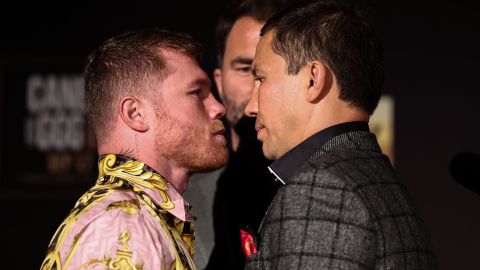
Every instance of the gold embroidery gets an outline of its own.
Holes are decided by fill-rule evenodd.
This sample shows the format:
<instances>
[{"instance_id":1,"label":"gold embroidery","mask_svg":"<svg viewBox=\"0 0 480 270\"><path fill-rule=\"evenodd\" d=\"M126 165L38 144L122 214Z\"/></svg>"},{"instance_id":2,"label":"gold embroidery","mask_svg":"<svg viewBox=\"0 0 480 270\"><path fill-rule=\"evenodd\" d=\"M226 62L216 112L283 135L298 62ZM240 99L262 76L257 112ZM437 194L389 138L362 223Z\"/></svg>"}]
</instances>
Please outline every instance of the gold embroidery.
<instances>
[{"instance_id":1,"label":"gold embroidery","mask_svg":"<svg viewBox=\"0 0 480 270\"><path fill-rule=\"evenodd\" d=\"M59 270L63 269L59 249L66 237L71 228L81 214L88 210L110 194L113 190L102 190L98 187L94 187L84 194L76 203L74 208L68 216L62 223L57 230L51 240L49 244L48 253L43 261L40 269L45 270L54 269ZM72 250L76 248L75 244L69 252L70 256L74 252ZM64 268L67 269L69 259L67 259Z\"/></svg>"},{"instance_id":2,"label":"gold embroidery","mask_svg":"<svg viewBox=\"0 0 480 270\"><path fill-rule=\"evenodd\" d=\"M170 266L178 270L187 269L196 269L192 259L194 250L193 235L182 235L183 222L175 221L174 227L170 227L165 218L166 210L174 208L174 204L166 192L169 187L168 182L156 173L148 172L143 173L144 163L136 161L129 161L114 168L116 155L109 154L99 162L99 168L100 174L97 180L97 185L92 188L79 199L70 214L59 227L50 242L47 255L41 266L41 270L57 269L55 270L68 269L68 265L75 252L82 235L83 231L76 235L71 249L68 254L64 265L61 261L60 254L60 248L73 225L82 214L117 190L123 190L127 187L133 189L138 199L136 202L126 201L110 204L107 210L119 207L123 210L132 213L140 208L140 203L159 221L162 227L166 232L171 244L179 249L174 248L175 258ZM107 257L92 260L83 267L94 264L101 264L109 269L144 269L141 263L135 266L131 261L132 253L128 247L128 241L131 233L125 232L119 238L120 247L117 251L117 258L113 260ZM164 202L158 207L138 186L159 190ZM125 183L130 183L126 187Z\"/></svg>"},{"instance_id":3,"label":"gold embroidery","mask_svg":"<svg viewBox=\"0 0 480 270\"><path fill-rule=\"evenodd\" d=\"M144 165L144 163L137 161L129 161L116 167L113 167L117 158L114 154L110 154L100 161L99 166L100 176L103 180L103 176L111 176L109 182L111 181L116 177L124 179L131 183L151 189L155 189L159 191L163 199L163 201L160 206L167 210L173 209L174 205L166 191L168 190L169 186L168 182L159 175L152 172L146 172L142 174Z\"/></svg>"},{"instance_id":4,"label":"gold embroidery","mask_svg":"<svg viewBox=\"0 0 480 270\"><path fill-rule=\"evenodd\" d=\"M186 255L185 257L187 260L188 265L193 266L191 265L195 265L194 261L193 260L193 255L194 257L192 246L187 245L190 243L185 243L182 238L179 232L174 228L169 227L170 231L173 238L177 244L178 248L182 251L182 253ZM178 257L177 260L177 269L185 269L181 262L181 261Z\"/></svg>"},{"instance_id":5,"label":"gold embroidery","mask_svg":"<svg viewBox=\"0 0 480 270\"><path fill-rule=\"evenodd\" d=\"M193 257L194 257L195 244L194 239L195 238L193 233L184 233L185 222L177 218L174 219L174 224L176 232L178 232L181 237L181 238L186 245L187 245L189 254ZM186 226L193 226L193 224L189 224Z\"/></svg>"},{"instance_id":6,"label":"gold embroidery","mask_svg":"<svg viewBox=\"0 0 480 270\"><path fill-rule=\"evenodd\" d=\"M79 268L84 268L98 264L104 265L109 270L142 270L144 266L138 265L134 265L132 259L133 253L130 249L128 245L128 241L130 240L131 236L128 231L123 231L118 238L118 242L120 246L116 253L117 258L113 260L111 258L105 257L105 259L95 259L91 260Z\"/></svg>"},{"instance_id":7,"label":"gold embroidery","mask_svg":"<svg viewBox=\"0 0 480 270\"><path fill-rule=\"evenodd\" d=\"M124 231L119 237L119 245L122 247L117 250L117 257L116 259L109 262L108 267L109 270L137 270L136 266L133 264L132 259L132 253L128 245L128 241L130 240L130 234L128 231Z\"/></svg>"},{"instance_id":8,"label":"gold embroidery","mask_svg":"<svg viewBox=\"0 0 480 270\"><path fill-rule=\"evenodd\" d=\"M140 205L138 200L123 200L125 201L121 201L115 202L109 205L106 209L106 211L107 211L118 208L122 210L124 212L130 215L137 215L140 209Z\"/></svg>"},{"instance_id":9,"label":"gold embroidery","mask_svg":"<svg viewBox=\"0 0 480 270\"><path fill-rule=\"evenodd\" d=\"M70 261L78 246L79 242L79 241L81 237L85 231L87 227L86 227L82 229L78 234L74 236L74 241L69 253L68 254L65 263L65 267L66 269L70 262Z\"/></svg>"},{"instance_id":10,"label":"gold embroidery","mask_svg":"<svg viewBox=\"0 0 480 270\"><path fill-rule=\"evenodd\" d=\"M176 218L175 217L175 222L174 227L169 226L166 221L164 216L165 212L163 209L158 209L155 204L151 204L144 200L145 204L145 208L150 212L150 214L158 219L164 231L170 232L167 236L173 246L178 246L178 248L173 249L175 256L175 260L173 260L170 269L183 270L189 269L196 270L195 264L193 260L194 252L190 253L194 248L193 246L189 246L185 243L176 228L180 228L179 223L184 222ZM186 265L183 264L180 254L183 254L186 260Z\"/></svg>"}]
</instances>

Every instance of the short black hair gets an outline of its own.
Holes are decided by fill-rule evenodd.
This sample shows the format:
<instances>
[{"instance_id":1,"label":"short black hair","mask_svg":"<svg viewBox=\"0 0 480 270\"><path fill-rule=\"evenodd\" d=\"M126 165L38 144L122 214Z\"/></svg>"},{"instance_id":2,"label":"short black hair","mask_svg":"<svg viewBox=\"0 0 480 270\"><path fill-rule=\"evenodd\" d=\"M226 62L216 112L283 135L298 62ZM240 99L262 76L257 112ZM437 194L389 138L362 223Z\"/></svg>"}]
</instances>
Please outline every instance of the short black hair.
<instances>
[{"instance_id":1,"label":"short black hair","mask_svg":"<svg viewBox=\"0 0 480 270\"><path fill-rule=\"evenodd\" d=\"M340 89L340 98L372 114L378 104L382 92L384 77L383 48L380 35L375 27L372 7L361 1L349 0L319 0L314 1L303 1L277 14L267 21L261 31L261 35L273 30L272 50L284 58L287 64L288 74L297 74L302 67L306 65L309 61L320 60L330 69L336 78Z\"/></svg>"}]
</instances>

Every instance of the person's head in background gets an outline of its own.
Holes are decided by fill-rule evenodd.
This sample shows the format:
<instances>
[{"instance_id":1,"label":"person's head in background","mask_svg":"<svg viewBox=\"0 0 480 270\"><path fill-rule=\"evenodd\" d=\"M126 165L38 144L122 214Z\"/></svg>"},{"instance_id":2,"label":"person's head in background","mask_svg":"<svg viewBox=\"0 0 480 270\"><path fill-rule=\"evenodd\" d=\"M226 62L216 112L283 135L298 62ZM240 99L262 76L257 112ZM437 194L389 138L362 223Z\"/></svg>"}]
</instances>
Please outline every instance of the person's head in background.
<instances>
[{"instance_id":1,"label":"person's head in background","mask_svg":"<svg viewBox=\"0 0 480 270\"><path fill-rule=\"evenodd\" d=\"M268 19L292 1L282 0L243 0L238 1L234 1L227 7L226 11L219 20L216 28L215 37L217 53L217 67L214 71L214 79L222 101L227 110L226 115L227 120L230 126L232 150L236 150L240 140L238 132L235 127L244 116L244 112L245 106L248 101L253 85L253 77L251 73L251 66L255 52L255 49L260 37L260 29Z\"/></svg>"},{"instance_id":2,"label":"person's head in background","mask_svg":"<svg viewBox=\"0 0 480 270\"><path fill-rule=\"evenodd\" d=\"M188 178L192 173L215 169L224 165L227 160L226 142L223 135L224 129L220 119L225 113L225 108L215 99L210 90L211 84L207 75L199 66L198 60L202 46L188 35L159 29L149 29L121 34L106 41L90 55L85 71L87 114L97 140L99 154L122 154L143 161L160 173L181 193L186 189Z\"/></svg>"},{"instance_id":3,"label":"person's head in background","mask_svg":"<svg viewBox=\"0 0 480 270\"><path fill-rule=\"evenodd\" d=\"M263 144L262 149L268 159L277 159L304 140L321 130L336 124L353 121L368 121L379 101L383 85L383 47L374 26L372 15L363 2L327 0L324 1L311 1L282 12L271 18L261 30L261 38L257 47L252 70L255 77L255 84L250 101L246 107L247 115L257 118L256 123L257 137Z\"/></svg>"}]
</instances>

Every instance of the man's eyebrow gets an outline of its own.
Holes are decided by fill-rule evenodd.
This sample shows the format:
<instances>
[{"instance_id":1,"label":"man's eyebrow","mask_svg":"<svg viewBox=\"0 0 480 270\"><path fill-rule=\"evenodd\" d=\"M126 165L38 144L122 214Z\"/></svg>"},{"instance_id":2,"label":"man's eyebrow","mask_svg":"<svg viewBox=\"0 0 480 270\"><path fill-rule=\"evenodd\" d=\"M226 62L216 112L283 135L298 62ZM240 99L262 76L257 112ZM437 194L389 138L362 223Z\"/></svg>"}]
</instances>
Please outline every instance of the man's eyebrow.
<instances>
[{"instance_id":1,"label":"man's eyebrow","mask_svg":"<svg viewBox=\"0 0 480 270\"><path fill-rule=\"evenodd\" d=\"M187 88L194 88L203 85L210 87L210 81L208 79L204 78L200 78L192 81L187 84Z\"/></svg>"},{"instance_id":2,"label":"man's eyebrow","mask_svg":"<svg viewBox=\"0 0 480 270\"><path fill-rule=\"evenodd\" d=\"M237 64L240 64L251 65L253 61L253 59L248 57L238 57L236 58L235 58L231 61L230 65L233 66Z\"/></svg>"}]
</instances>

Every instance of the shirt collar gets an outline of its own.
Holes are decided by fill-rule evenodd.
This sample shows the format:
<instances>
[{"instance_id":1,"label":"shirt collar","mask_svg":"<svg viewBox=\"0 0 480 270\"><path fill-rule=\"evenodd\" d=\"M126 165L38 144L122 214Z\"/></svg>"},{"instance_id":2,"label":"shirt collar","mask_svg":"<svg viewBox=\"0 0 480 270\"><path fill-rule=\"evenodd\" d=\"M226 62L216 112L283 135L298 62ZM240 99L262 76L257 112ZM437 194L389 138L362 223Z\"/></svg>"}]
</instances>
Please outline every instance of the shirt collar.
<instances>
[{"instance_id":1,"label":"shirt collar","mask_svg":"<svg viewBox=\"0 0 480 270\"><path fill-rule=\"evenodd\" d=\"M274 162L268 167L269 171L280 181L284 184L313 154L328 141L332 138L343 133L354 131L370 131L367 122L356 121L354 122L348 122L339 124L323 129L300 143Z\"/></svg>"},{"instance_id":2,"label":"shirt collar","mask_svg":"<svg viewBox=\"0 0 480 270\"><path fill-rule=\"evenodd\" d=\"M193 217L189 212L189 205L184 200L180 193L163 177L151 167L142 162L126 156L111 154L99 156L100 163L99 167L101 175L104 174L117 176L127 181L131 185L139 188L150 197L155 204L159 206L170 201L173 207L163 208L170 213L183 221L193 221Z\"/></svg>"}]
</instances>

